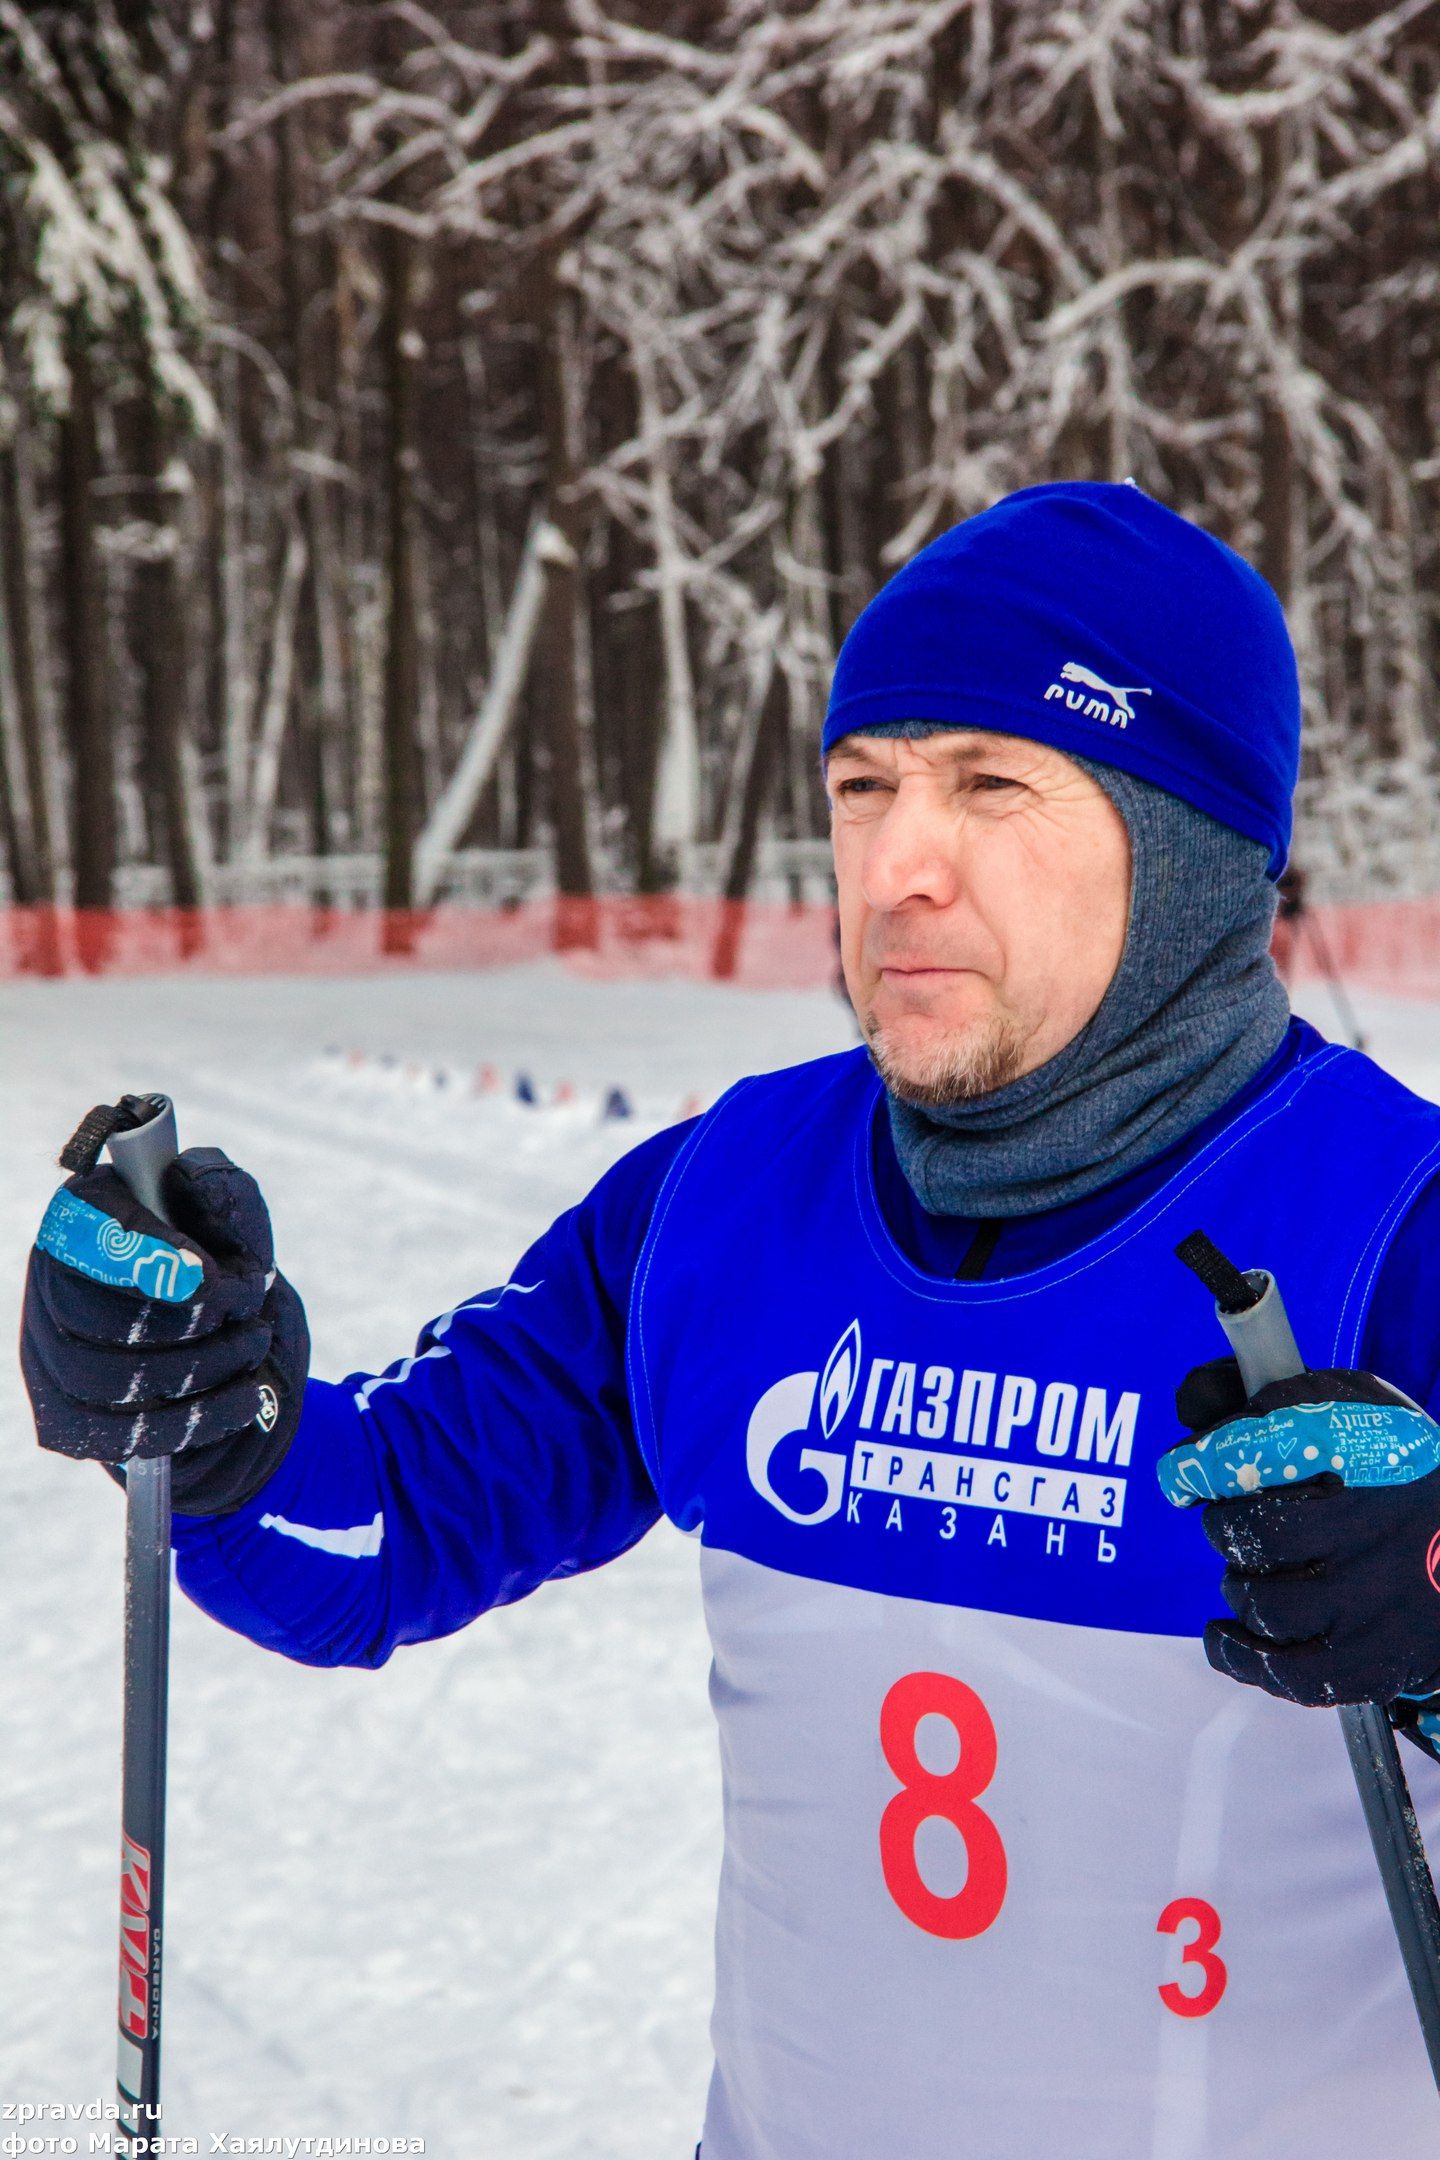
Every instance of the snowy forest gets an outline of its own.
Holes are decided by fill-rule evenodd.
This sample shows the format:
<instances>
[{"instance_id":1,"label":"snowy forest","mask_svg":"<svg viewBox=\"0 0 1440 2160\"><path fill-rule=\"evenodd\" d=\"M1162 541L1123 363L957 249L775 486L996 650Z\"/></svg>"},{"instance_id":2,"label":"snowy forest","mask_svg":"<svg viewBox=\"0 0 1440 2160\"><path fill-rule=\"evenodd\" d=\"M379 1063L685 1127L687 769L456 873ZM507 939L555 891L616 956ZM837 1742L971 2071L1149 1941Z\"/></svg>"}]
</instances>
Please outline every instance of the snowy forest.
<instances>
[{"instance_id":1,"label":"snowy forest","mask_svg":"<svg viewBox=\"0 0 1440 2160\"><path fill-rule=\"evenodd\" d=\"M1012 488L1050 477L1130 478L1247 553L1283 596L1301 657L1308 721L1301 857L1331 893L1434 885L1440 695L1440 4L1305 0L174 0L0 1L0 834L11 901L98 909L293 896L411 908L530 892L746 892L824 876L818 726L837 643L878 582L931 536Z\"/></svg>"}]
</instances>

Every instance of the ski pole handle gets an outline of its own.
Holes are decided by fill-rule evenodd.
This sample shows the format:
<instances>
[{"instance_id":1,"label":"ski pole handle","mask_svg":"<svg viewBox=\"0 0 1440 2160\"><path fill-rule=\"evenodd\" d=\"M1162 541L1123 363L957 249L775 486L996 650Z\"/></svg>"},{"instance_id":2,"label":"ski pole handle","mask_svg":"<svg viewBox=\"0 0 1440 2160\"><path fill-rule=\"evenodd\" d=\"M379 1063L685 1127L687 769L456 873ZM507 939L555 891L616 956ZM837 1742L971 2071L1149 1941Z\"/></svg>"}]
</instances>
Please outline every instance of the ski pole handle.
<instances>
[{"instance_id":1,"label":"ski pole handle","mask_svg":"<svg viewBox=\"0 0 1440 2160\"><path fill-rule=\"evenodd\" d=\"M1256 1294L1254 1303L1241 1310L1226 1310L1217 1302L1216 1313L1234 1354L1248 1398L1271 1382L1300 1376L1307 1370L1297 1345L1281 1295L1272 1276L1261 1270L1247 1271L1244 1279Z\"/></svg>"},{"instance_id":2,"label":"ski pole handle","mask_svg":"<svg viewBox=\"0 0 1440 2160\"><path fill-rule=\"evenodd\" d=\"M171 1219L163 1197L163 1173L179 1151L174 1106L167 1096L155 1094L140 1099L152 1105L152 1114L143 1124L111 1134L106 1144L113 1165L137 1200L167 1225Z\"/></svg>"},{"instance_id":3,"label":"ski pole handle","mask_svg":"<svg viewBox=\"0 0 1440 2160\"><path fill-rule=\"evenodd\" d=\"M160 2078L171 1523L170 1458L132 1459L127 1467L122 1805L117 2062L120 2149L135 2156L149 2153L160 2128ZM107 1144L112 1163L135 1197L154 1215L169 1223L162 1189L163 1171L179 1151L174 1111L168 1096L150 1095L151 1115L143 1124L111 1134Z\"/></svg>"},{"instance_id":4,"label":"ski pole handle","mask_svg":"<svg viewBox=\"0 0 1440 2160\"><path fill-rule=\"evenodd\" d=\"M1435 2082L1440 2088L1440 1904L1391 1723L1383 1704L1340 1705L1338 1712L1357 1788ZM1276 1280L1265 1270L1240 1271L1201 1233L1195 1232L1177 1248L1177 1256L1199 1276L1216 1299L1216 1315L1234 1353L1248 1397L1270 1383L1299 1376L1306 1372Z\"/></svg>"}]
</instances>

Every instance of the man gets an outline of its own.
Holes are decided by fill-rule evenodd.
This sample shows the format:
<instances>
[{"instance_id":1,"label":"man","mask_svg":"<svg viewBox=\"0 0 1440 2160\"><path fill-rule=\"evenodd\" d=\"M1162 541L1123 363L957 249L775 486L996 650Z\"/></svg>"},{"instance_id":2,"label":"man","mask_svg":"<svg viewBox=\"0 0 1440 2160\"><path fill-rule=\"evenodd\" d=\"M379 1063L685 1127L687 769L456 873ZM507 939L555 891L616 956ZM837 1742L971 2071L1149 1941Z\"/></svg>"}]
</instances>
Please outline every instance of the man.
<instances>
[{"instance_id":1,"label":"man","mask_svg":"<svg viewBox=\"0 0 1440 2160\"><path fill-rule=\"evenodd\" d=\"M1436 2104L1335 1722L1300 1706L1376 1698L1415 1730L1440 1676L1437 1431L1393 1393L1440 1401L1440 1329L1434 1320L1440 1113L1290 1017L1267 951L1299 744L1295 663L1275 596L1235 554L1127 483L1026 489L940 538L876 597L842 651L824 734L846 978L867 1048L741 1083L709 1113L641 1145L530 1249L509 1283L455 1308L382 1375L306 1384L307 1336L254 1183L212 1150L181 1157L166 1193L204 1282L170 1306L76 1272L74 1221L166 1238L104 1168L71 1180L69 1245L41 1228L27 1302L23 1356L43 1445L108 1462L173 1451L180 1583L227 1625L304 1662L365 1664L626 1550L663 1512L700 1536L727 1804L706 2160L1290 2160L1430 2150ZM1206 1296L1173 1253L1197 1225L1243 1264L1274 1267L1316 1373L1247 1407ZM1178 1440L1172 1399L1186 1425L1247 1443L1239 1487L1196 1518L1162 1499L1155 1465ZM1354 1403L1418 1473L1378 1490L1341 1483ZM1292 1460L1296 1416L1326 1444Z\"/></svg>"}]
</instances>

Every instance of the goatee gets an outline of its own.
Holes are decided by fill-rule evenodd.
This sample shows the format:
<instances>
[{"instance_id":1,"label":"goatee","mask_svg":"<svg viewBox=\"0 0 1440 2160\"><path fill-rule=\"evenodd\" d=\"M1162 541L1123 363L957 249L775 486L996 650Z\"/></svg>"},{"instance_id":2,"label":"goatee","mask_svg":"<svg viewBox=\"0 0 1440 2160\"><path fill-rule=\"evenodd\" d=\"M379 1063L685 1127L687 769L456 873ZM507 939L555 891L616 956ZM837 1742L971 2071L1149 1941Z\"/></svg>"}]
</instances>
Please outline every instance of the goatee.
<instances>
[{"instance_id":1,"label":"goatee","mask_svg":"<svg viewBox=\"0 0 1440 2160\"><path fill-rule=\"evenodd\" d=\"M1009 1015L997 1015L986 1023L972 1027L957 1041L940 1041L932 1049L897 1058L871 1014L861 1023L874 1062L889 1092L916 1108L941 1110L989 1095L1021 1076L1025 1068L1025 1037L1016 1022Z\"/></svg>"}]
</instances>

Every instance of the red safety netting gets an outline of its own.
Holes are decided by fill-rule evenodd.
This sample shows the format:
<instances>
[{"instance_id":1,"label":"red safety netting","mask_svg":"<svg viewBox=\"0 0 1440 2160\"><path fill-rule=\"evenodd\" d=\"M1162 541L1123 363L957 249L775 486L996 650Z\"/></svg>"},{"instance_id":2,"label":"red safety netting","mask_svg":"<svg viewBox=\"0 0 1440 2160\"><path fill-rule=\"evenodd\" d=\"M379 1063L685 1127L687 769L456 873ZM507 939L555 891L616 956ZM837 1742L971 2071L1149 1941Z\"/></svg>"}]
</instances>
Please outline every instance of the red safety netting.
<instances>
[{"instance_id":1,"label":"red safety netting","mask_svg":"<svg viewBox=\"0 0 1440 2160\"><path fill-rule=\"evenodd\" d=\"M832 908L825 904L737 903L680 895L580 899L560 897L489 908L444 906L414 913L285 903L189 910L167 908L92 911L34 908L0 909L0 976L145 973L346 974L407 968L474 969L506 966L558 953L575 971L596 976L680 975L764 987L799 987L830 983L838 968Z\"/></svg>"},{"instance_id":2,"label":"red safety netting","mask_svg":"<svg viewBox=\"0 0 1440 2160\"><path fill-rule=\"evenodd\" d=\"M1333 973L1348 981L1392 994L1425 999L1440 998L1440 895L1320 906L1308 910L1297 931L1284 924L1277 927L1276 954L1285 963L1288 949L1293 950L1292 974L1311 978Z\"/></svg>"},{"instance_id":3,"label":"red safety netting","mask_svg":"<svg viewBox=\"0 0 1440 2160\"><path fill-rule=\"evenodd\" d=\"M545 899L491 908L445 906L409 913L285 903L192 910L154 909L84 911L44 908L0 910L0 976L146 973L347 974L414 968L463 970L507 966L557 953L576 972L600 978L674 975L772 988L829 986L836 981L838 963L834 909L823 903L732 902L675 894L661 896ZM1313 978L1333 972L1356 984L1405 996L1440 999L1440 896L1317 906L1276 930L1276 954L1289 978Z\"/></svg>"}]
</instances>

